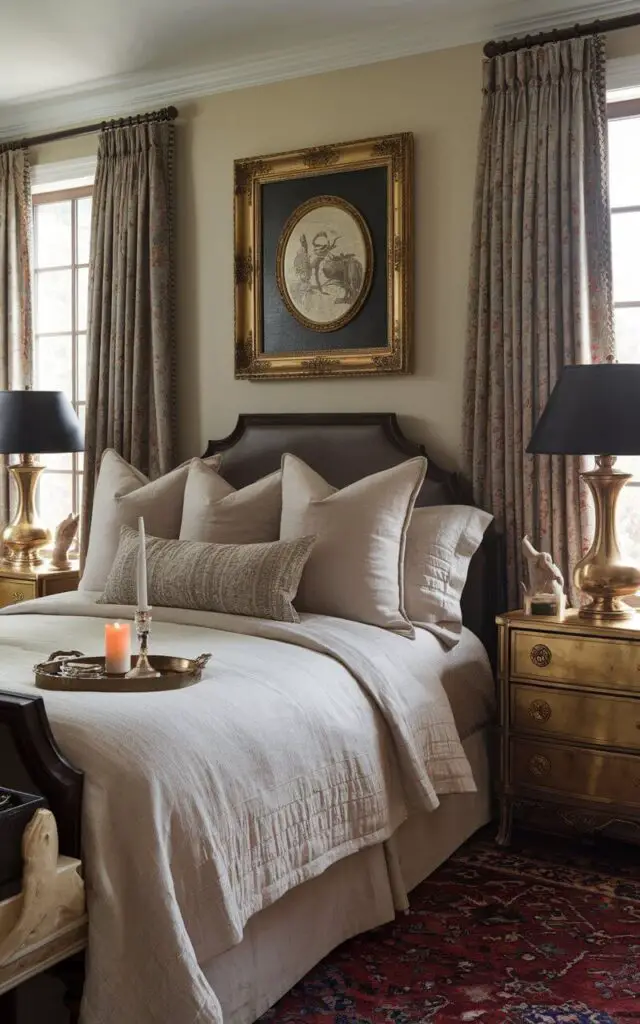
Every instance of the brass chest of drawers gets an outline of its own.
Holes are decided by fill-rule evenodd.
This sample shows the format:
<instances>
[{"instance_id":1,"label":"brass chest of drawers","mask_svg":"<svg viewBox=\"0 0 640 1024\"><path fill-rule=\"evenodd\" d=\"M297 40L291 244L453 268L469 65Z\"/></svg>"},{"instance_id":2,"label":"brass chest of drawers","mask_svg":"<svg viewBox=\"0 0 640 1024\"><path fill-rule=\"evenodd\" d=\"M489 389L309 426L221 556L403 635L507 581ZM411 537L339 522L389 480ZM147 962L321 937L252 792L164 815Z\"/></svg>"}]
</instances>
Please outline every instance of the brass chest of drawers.
<instances>
[{"instance_id":1,"label":"brass chest of drawers","mask_svg":"<svg viewBox=\"0 0 640 1024\"><path fill-rule=\"evenodd\" d=\"M564 826L590 832L613 832L640 841L640 617L609 627L582 622L573 611L562 618L524 616L520 611L498 616L499 642L500 730L500 826L496 842L506 846L510 840L514 811L530 825L534 824L553 829Z\"/></svg>"},{"instance_id":2,"label":"brass chest of drawers","mask_svg":"<svg viewBox=\"0 0 640 1024\"><path fill-rule=\"evenodd\" d=\"M55 570L50 568L47 563L32 569L21 569L0 561L0 608L13 604L53 594L57 594L78 589L79 572L77 564L68 570Z\"/></svg>"}]
</instances>

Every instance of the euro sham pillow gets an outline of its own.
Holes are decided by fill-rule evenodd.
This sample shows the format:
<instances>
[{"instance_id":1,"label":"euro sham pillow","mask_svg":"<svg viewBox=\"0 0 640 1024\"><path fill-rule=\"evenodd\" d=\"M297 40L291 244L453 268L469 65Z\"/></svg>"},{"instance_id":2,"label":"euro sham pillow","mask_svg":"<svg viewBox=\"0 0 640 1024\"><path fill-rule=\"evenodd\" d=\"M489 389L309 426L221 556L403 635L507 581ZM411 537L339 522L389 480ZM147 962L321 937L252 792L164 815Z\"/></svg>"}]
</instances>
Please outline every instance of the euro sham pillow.
<instances>
[{"instance_id":1,"label":"euro sham pillow","mask_svg":"<svg viewBox=\"0 0 640 1024\"><path fill-rule=\"evenodd\" d=\"M293 604L304 568L314 544L314 537L308 536L290 541L238 545L162 539L148 536L146 542L149 605L217 612L292 622L300 621ZM116 557L99 603L135 605L137 598L137 559L139 540L137 531L123 526Z\"/></svg>"},{"instance_id":2,"label":"euro sham pillow","mask_svg":"<svg viewBox=\"0 0 640 1024\"><path fill-rule=\"evenodd\" d=\"M199 459L194 459L190 464L185 488L181 527L179 535L181 540L195 540L213 543L242 544L271 542L279 539L281 510L281 470L275 472L243 488L237 490L219 475L217 471Z\"/></svg>"},{"instance_id":3,"label":"euro sham pillow","mask_svg":"<svg viewBox=\"0 0 640 1024\"><path fill-rule=\"evenodd\" d=\"M434 633L450 648L459 642L462 629L461 599L471 560L482 541L485 532L494 516L480 509L461 505L423 507L414 509L407 535L404 572L404 597L406 613L413 624L425 628Z\"/></svg>"},{"instance_id":4,"label":"euro sham pillow","mask_svg":"<svg viewBox=\"0 0 640 1024\"><path fill-rule=\"evenodd\" d=\"M78 589L85 591L102 591L118 549L121 526L136 527L139 515L144 517L146 530L149 534L165 538L178 538L181 524L185 488L189 469L189 461L152 482L111 449L107 449L103 454L95 490L88 547L83 572ZM207 461L217 467L222 462L218 455Z\"/></svg>"},{"instance_id":5,"label":"euro sham pillow","mask_svg":"<svg viewBox=\"0 0 640 1024\"><path fill-rule=\"evenodd\" d=\"M304 571L296 602L297 609L364 622L413 637L414 629L404 610L404 562L406 534L414 504L425 477L427 462L425 458L418 457L358 481L340 490L335 489L305 463L293 455L285 454L282 463L282 511L280 537L285 540L314 534L317 539Z\"/></svg>"}]
</instances>

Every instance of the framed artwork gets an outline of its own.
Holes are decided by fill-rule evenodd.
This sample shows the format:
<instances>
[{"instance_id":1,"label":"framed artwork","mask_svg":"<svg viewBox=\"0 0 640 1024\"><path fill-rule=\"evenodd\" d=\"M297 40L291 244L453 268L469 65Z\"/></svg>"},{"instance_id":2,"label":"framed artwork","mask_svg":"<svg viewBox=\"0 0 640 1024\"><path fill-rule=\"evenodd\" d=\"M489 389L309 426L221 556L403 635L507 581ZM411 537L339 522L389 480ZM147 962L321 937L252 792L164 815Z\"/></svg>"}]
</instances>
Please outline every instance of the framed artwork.
<instances>
[{"instance_id":1,"label":"framed artwork","mask_svg":"<svg viewBox=\"0 0 640 1024\"><path fill-rule=\"evenodd\" d=\"M412 331L413 247L412 229L413 167L413 135L407 133L235 161L235 377L259 380L410 372Z\"/></svg>"}]
</instances>

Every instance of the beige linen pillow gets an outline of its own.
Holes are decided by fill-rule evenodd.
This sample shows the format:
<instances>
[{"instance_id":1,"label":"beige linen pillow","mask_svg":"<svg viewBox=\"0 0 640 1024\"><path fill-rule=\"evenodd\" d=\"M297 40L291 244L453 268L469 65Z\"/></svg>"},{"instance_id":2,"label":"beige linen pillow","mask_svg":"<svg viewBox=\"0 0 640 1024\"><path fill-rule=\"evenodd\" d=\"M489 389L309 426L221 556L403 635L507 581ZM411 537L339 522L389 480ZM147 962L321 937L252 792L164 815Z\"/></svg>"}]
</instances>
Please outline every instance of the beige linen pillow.
<instances>
[{"instance_id":1,"label":"beige linen pillow","mask_svg":"<svg viewBox=\"0 0 640 1024\"><path fill-rule=\"evenodd\" d=\"M317 540L304 572L296 603L297 609L370 623L409 636L415 635L413 628L405 613L403 603L403 574L406 531L416 498L424 480L427 464L426 459L418 457L358 481L340 490L333 488L317 473L295 456L287 454L283 456L281 539L288 539L313 534Z\"/></svg>"},{"instance_id":2,"label":"beige linen pillow","mask_svg":"<svg viewBox=\"0 0 640 1024\"><path fill-rule=\"evenodd\" d=\"M151 605L228 613L297 623L299 619L292 603L306 562L314 543L314 538L309 536L292 541L237 545L162 539L148 536L146 542L148 589L148 600ZM137 531L123 526L116 558L99 603L135 605L137 598L137 558L139 539Z\"/></svg>"},{"instance_id":3,"label":"beige linen pillow","mask_svg":"<svg viewBox=\"0 0 640 1024\"><path fill-rule=\"evenodd\" d=\"M412 622L433 632L450 648L459 641L462 628L461 596L466 581L471 558L478 548L493 516L477 507L459 506L434 506L414 509L407 534L404 577L405 586L404 595L406 613Z\"/></svg>"},{"instance_id":4,"label":"beige linen pillow","mask_svg":"<svg viewBox=\"0 0 640 1024\"><path fill-rule=\"evenodd\" d=\"M279 539L281 508L281 470L238 490L228 483L212 468L199 459L193 459L190 465L184 495L184 502L179 536L181 540L194 540L229 544L234 543L241 544L271 542Z\"/></svg>"},{"instance_id":5,"label":"beige linen pillow","mask_svg":"<svg viewBox=\"0 0 640 1024\"><path fill-rule=\"evenodd\" d=\"M152 482L111 449L107 449L103 454L95 490L88 548L82 577L78 589L86 591L99 591L103 589L117 551L122 525L136 527L139 515L144 517L146 531L151 535L176 539L180 531L184 494L189 467L187 462ZM215 455L210 461L211 465L219 466L221 459Z\"/></svg>"}]
</instances>

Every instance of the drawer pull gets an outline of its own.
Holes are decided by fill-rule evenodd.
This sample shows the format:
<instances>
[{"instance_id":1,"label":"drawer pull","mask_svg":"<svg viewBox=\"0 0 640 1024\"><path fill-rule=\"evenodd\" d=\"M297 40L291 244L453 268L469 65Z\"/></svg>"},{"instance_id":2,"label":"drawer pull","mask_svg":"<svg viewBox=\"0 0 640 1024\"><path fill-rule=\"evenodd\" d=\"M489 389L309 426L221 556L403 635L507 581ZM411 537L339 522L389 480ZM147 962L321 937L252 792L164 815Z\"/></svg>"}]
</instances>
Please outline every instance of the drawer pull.
<instances>
[{"instance_id":1,"label":"drawer pull","mask_svg":"<svg viewBox=\"0 0 640 1024\"><path fill-rule=\"evenodd\" d=\"M25 599L23 593L17 591L12 593L12 600L16 603L23 601Z\"/></svg>"},{"instance_id":2,"label":"drawer pull","mask_svg":"<svg viewBox=\"0 0 640 1024\"><path fill-rule=\"evenodd\" d=\"M537 699L531 702L528 711L530 718L537 722L546 722L551 718L552 710L549 704L545 700Z\"/></svg>"},{"instance_id":3,"label":"drawer pull","mask_svg":"<svg viewBox=\"0 0 640 1024\"><path fill-rule=\"evenodd\" d=\"M546 775L551 769L551 763L549 759L543 755L537 754L529 758L528 766L530 773L535 776L540 777Z\"/></svg>"},{"instance_id":4,"label":"drawer pull","mask_svg":"<svg viewBox=\"0 0 640 1024\"><path fill-rule=\"evenodd\" d=\"M545 644L537 644L531 649L530 656L532 662L539 668L544 668L550 664L552 656L551 650Z\"/></svg>"}]
</instances>

